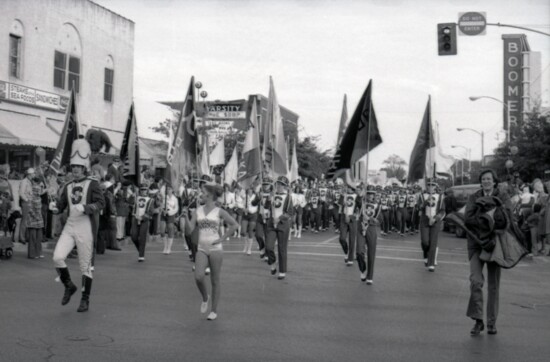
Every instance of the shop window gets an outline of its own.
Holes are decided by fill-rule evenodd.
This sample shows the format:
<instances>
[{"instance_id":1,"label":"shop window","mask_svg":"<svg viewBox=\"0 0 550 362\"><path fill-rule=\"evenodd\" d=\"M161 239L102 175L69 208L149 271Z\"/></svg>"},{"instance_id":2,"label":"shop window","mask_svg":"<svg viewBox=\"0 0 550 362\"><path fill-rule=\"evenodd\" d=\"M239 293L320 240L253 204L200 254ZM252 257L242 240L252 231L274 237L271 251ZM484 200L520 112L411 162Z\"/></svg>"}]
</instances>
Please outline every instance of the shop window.
<instances>
[{"instance_id":1,"label":"shop window","mask_svg":"<svg viewBox=\"0 0 550 362\"><path fill-rule=\"evenodd\" d=\"M113 69L105 68L104 92L104 100L110 102L112 102L113 92L114 74L114 70Z\"/></svg>"},{"instance_id":2,"label":"shop window","mask_svg":"<svg viewBox=\"0 0 550 362\"><path fill-rule=\"evenodd\" d=\"M80 69L80 59L76 57L72 56L66 54L55 50L54 61L54 86L58 88L71 90L74 83L76 93L80 92L79 91Z\"/></svg>"},{"instance_id":3,"label":"shop window","mask_svg":"<svg viewBox=\"0 0 550 362\"><path fill-rule=\"evenodd\" d=\"M21 37L10 33L9 38L9 44L10 48L9 55L9 62L10 76L20 78L21 72Z\"/></svg>"}]
</instances>

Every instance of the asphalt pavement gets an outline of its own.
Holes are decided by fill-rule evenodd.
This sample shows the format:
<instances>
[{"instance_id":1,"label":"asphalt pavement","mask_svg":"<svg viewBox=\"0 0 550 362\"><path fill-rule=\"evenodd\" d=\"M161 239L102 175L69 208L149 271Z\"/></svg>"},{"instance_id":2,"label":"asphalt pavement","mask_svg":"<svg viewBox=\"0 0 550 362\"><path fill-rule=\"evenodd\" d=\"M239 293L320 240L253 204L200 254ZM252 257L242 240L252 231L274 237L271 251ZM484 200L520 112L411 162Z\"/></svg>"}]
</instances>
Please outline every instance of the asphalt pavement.
<instances>
[{"instance_id":1,"label":"asphalt pavement","mask_svg":"<svg viewBox=\"0 0 550 362\"><path fill-rule=\"evenodd\" d=\"M466 240L441 232L439 262L435 273L428 272L423 264L418 235L400 237L395 234L379 238L373 286L361 282L357 265L346 266L336 233L328 231L320 234L303 233L303 238L290 240L287 278L281 281L270 275L268 265L260 259L256 250L251 257L242 253L243 239L232 239L224 244L222 291L217 320L209 322L199 310L201 299L195 284L191 263L181 240L176 240L173 254L162 255L162 243L150 242L147 247L145 263L138 263L135 248L127 243L120 252L110 251L97 257L89 313L77 313L79 291L67 306L59 305L64 290L61 284L54 281L56 275L51 259L52 249L45 250L45 259L28 260L24 245L17 244L14 258L0 261L0 361L500 361L550 361L550 257L541 257L522 261L515 269L502 271L498 335L470 337L469 332L474 323L465 316L469 293ZM76 258L67 261L74 281L81 280Z\"/></svg>"}]
</instances>

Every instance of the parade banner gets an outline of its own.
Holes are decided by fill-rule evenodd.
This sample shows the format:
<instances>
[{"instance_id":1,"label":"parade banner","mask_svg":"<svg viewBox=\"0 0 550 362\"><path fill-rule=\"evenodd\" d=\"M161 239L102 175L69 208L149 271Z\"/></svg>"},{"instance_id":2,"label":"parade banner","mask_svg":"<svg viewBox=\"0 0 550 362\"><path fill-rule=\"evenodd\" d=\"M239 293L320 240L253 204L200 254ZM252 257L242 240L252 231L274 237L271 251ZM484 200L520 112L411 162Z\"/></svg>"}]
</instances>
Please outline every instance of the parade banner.
<instances>
[{"instance_id":1,"label":"parade banner","mask_svg":"<svg viewBox=\"0 0 550 362\"><path fill-rule=\"evenodd\" d=\"M73 88L69 100L64 124L56 150L52 161L49 167L57 174L59 174L62 167L70 165L70 159L72 144L75 140L79 138L80 132L80 127L77 116L76 103L76 94Z\"/></svg>"},{"instance_id":2,"label":"parade banner","mask_svg":"<svg viewBox=\"0 0 550 362\"><path fill-rule=\"evenodd\" d=\"M225 143L223 137L214 148L209 158L209 165L212 166L225 165Z\"/></svg>"},{"instance_id":3,"label":"parade banner","mask_svg":"<svg viewBox=\"0 0 550 362\"><path fill-rule=\"evenodd\" d=\"M123 164L123 174L124 178L130 181L135 185L139 187L141 181L140 158L139 142L137 124L134 104L132 103L130 110L120 152L120 159Z\"/></svg>"},{"instance_id":4,"label":"parade banner","mask_svg":"<svg viewBox=\"0 0 550 362\"><path fill-rule=\"evenodd\" d=\"M382 139L378 128L377 121L372 101L372 81L370 81L349 123L338 147L327 175L330 178L336 178L347 170L360 159L373 149L382 143Z\"/></svg>"},{"instance_id":5,"label":"parade banner","mask_svg":"<svg viewBox=\"0 0 550 362\"><path fill-rule=\"evenodd\" d=\"M431 157L427 157L429 151L436 146L434 138L434 134L431 122L431 99L429 98L414 148L411 154L407 182L411 184L427 176L433 175L433 168L432 164L434 161Z\"/></svg>"},{"instance_id":6,"label":"parade banner","mask_svg":"<svg viewBox=\"0 0 550 362\"><path fill-rule=\"evenodd\" d=\"M503 116L504 122L503 126L504 130L508 130L509 126L515 127L521 123L523 107L522 100L523 91L522 86L523 79L522 66L522 52L529 50L526 42L526 38L524 34L511 34L507 35L502 35L504 50L503 52L504 56L504 80L503 91L504 89L503 101L506 106L503 111Z\"/></svg>"},{"instance_id":7,"label":"parade banner","mask_svg":"<svg viewBox=\"0 0 550 362\"><path fill-rule=\"evenodd\" d=\"M257 112L256 101L254 100L251 111L249 126L246 134L242 154L243 152L242 161L239 168L239 181L242 187L246 189L250 187L258 175L260 175L262 170L262 163L260 151L259 130L257 120Z\"/></svg>"},{"instance_id":8,"label":"parade banner","mask_svg":"<svg viewBox=\"0 0 550 362\"><path fill-rule=\"evenodd\" d=\"M180 114L176 131L174 138L170 147L170 152L167 157L167 162L169 170L170 182L174 190L178 190L186 174L192 170L196 162L196 158L197 152L196 119L194 99L194 77L191 78L185 100Z\"/></svg>"}]
</instances>

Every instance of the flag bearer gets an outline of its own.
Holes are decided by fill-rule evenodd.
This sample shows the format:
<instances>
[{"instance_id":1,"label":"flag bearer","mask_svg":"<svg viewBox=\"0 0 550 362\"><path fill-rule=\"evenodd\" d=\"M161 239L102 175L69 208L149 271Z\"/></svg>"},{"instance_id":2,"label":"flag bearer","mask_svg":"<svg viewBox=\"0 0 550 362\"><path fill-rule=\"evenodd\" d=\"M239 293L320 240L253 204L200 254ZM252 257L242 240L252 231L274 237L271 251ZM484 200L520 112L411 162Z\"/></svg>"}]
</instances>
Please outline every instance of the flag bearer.
<instances>
[{"instance_id":1,"label":"flag bearer","mask_svg":"<svg viewBox=\"0 0 550 362\"><path fill-rule=\"evenodd\" d=\"M401 189L398 194L396 200L396 205L397 225L398 231L400 236L403 237L406 231L406 226L408 218L407 215L407 195L405 189Z\"/></svg>"},{"instance_id":2,"label":"flag bearer","mask_svg":"<svg viewBox=\"0 0 550 362\"><path fill-rule=\"evenodd\" d=\"M131 237L133 243L138 251L138 262L144 262L145 260L144 254L147 240L147 236L151 220L154 216L155 202L156 196L149 193L149 189L146 184L141 184L139 188L139 193L135 200L133 214Z\"/></svg>"},{"instance_id":3,"label":"flag bearer","mask_svg":"<svg viewBox=\"0 0 550 362\"><path fill-rule=\"evenodd\" d=\"M421 244L425 260L425 264L430 272L434 272L437 257L438 245L438 237L440 229L440 224L445 216L445 212L442 194L436 192L436 183L428 179L426 192L421 195L421 207L420 226Z\"/></svg>"},{"instance_id":4,"label":"flag bearer","mask_svg":"<svg viewBox=\"0 0 550 362\"><path fill-rule=\"evenodd\" d=\"M355 251L357 227L357 215L361 207L361 199L352 185L347 185L346 193L341 198L342 214L340 220L340 235L339 240L345 255L345 263L349 266L353 265L353 259L355 255Z\"/></svg>"},{"instance_id":5,"label":"flag bearer","mask_svg":"<svg viewBox=\"0 0 550 362\"><path fill-rule=\"evenodd\" d=\"M274 194L270 203L271 216L267 223L266 248L266 254L268 258L268 263L271 267L271 274L274 275L277 270L275 263L277 259L275 255L275 241L277 241L278 249L279 272L278 279L280 280L285 278L287 269L287 247L289 238L291 217L294 213L291 196L288 191L289 182L286 176L279 176L276 182L276 189Z\"/></svg>"},{"instance_id":6,"label":"flag bearer","mask_svg":"<svg viewBox=\"0 0 550 362\"><path fill-rule=\"evenodd\" d=\"M86 177L86 173L90 168L91 149L87 141L83 139L74 140L72 145L70 162L73 180L65 185L62 192L56 202L50 203L50 208L54 214L69 208L68 217L53 254L53 261L65 290L61 304L65 305L69 302L72 295L76 292L77 288L72 282L65 260L76 244L78 252L79 265L82 275L82 295L78 312L86 312L89 307L89 300L92 283L92 262L94 246L97 240L99 220L99 212L104 208L105 200L99 184L96 180Z\"/></svg>"},{"instance_id":7,"label":"flag bearer","mask_svg":"<svg viewBox=\"0 0 550 362\"><path fill-rule=\"evenodd\" d=\"M359 231L357 237L357 254L356 256L359 269L361 273L361 281L365 281L370 286L373 282L374 265L375 259L378 233L379 219L381 207L375 200L375 191L367 191L366 197L362 204L359 223ZM365 262L365 252L366 250L367 258Z\"/></svg>"},{"instance_id":8,"label":"flag bearer","mask_svg":"<svg viewBox=\"0 0 550 362\"><path fill-rule=\"evenodd\" d=\"M246 253L247 255L251 255L252 246L254 239L256 231L256 227L258 220L258 212L260 201L260 197L255 193L253 185L246 190L246 193L243 199L242 231L242 232L245 237L245 243L243 253ZM260 247L263 253L264 247Z\"/></svg>"},{"instance_id":9,"label":"flag bearer","mask_svg":"<svg viewBox=\"0 0 550 362\"><path fill-rule=\"evenodd\" d=\"M418 197L415 193L413 188L409 188L407 196L407 215L408 219L407 221L410 235L414 235L416 231L417 227L417 207Z\"/></svg>"}]
</instances>

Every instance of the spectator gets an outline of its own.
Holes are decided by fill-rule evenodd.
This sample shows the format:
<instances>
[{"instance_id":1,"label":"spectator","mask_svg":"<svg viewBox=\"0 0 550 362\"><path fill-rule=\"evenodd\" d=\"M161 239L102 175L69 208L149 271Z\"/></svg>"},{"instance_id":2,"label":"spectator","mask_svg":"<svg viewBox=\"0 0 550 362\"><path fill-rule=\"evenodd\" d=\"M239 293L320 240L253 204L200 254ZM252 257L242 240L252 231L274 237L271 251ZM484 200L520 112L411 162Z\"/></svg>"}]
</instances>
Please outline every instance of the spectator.
<instances>
[{"instance_id":1,"label":"spectator","mask_svg":"<svg viewBox=\"0 0 550 362\"><path fill-rule=\"evenodd\" d=\"M44 186L41 179L37 177L32 178L31 195L28 202L28 216L26 225L28 245L28 259L34 259L43 258L42 251L42 245L44 222L42 211L42 204L41 197L44 190Z\"/></svg>"},{"instance_id":2,"label":"spectator","mask_svg":"<svg viewBox=\"0 0 550 362\"><path fill-rule=\"evenodd\" d=\"M99 158L95 158L92 162L91 169L91 177L95 179L99 182L103 180L105 176L105 171L103 167L100 163L100 162Z\"/></svg>"},{"instance_id":3,"label":"spectator","mask_svg":"<svg viewBox=\"0 0 550 362\"><path fill-rule=\"evenodd\" d=\"M114 184L116 185L121 182L122 182L121 178L121 174L119 173L120 159L119 157L115 157L112 163L108 165L107 175L112 177L114 180Z\"/></svg>"},{"instance_id":4,"label":"spectator","mask_svg":"<svg viewBox=\"0 0 550 362\"><path fill-rule=\"evenodd\" d=\"M24 244L27 240L26 235L26 231L28 223L30 202L32 201L33 194L32 185L32 180L35 176L35 171L32 167L26 170L26 176L21 182L19 188L20 205L21 209L22 216L20 224L19 235L19 241Z\"/></svg>"}]
</instances>

